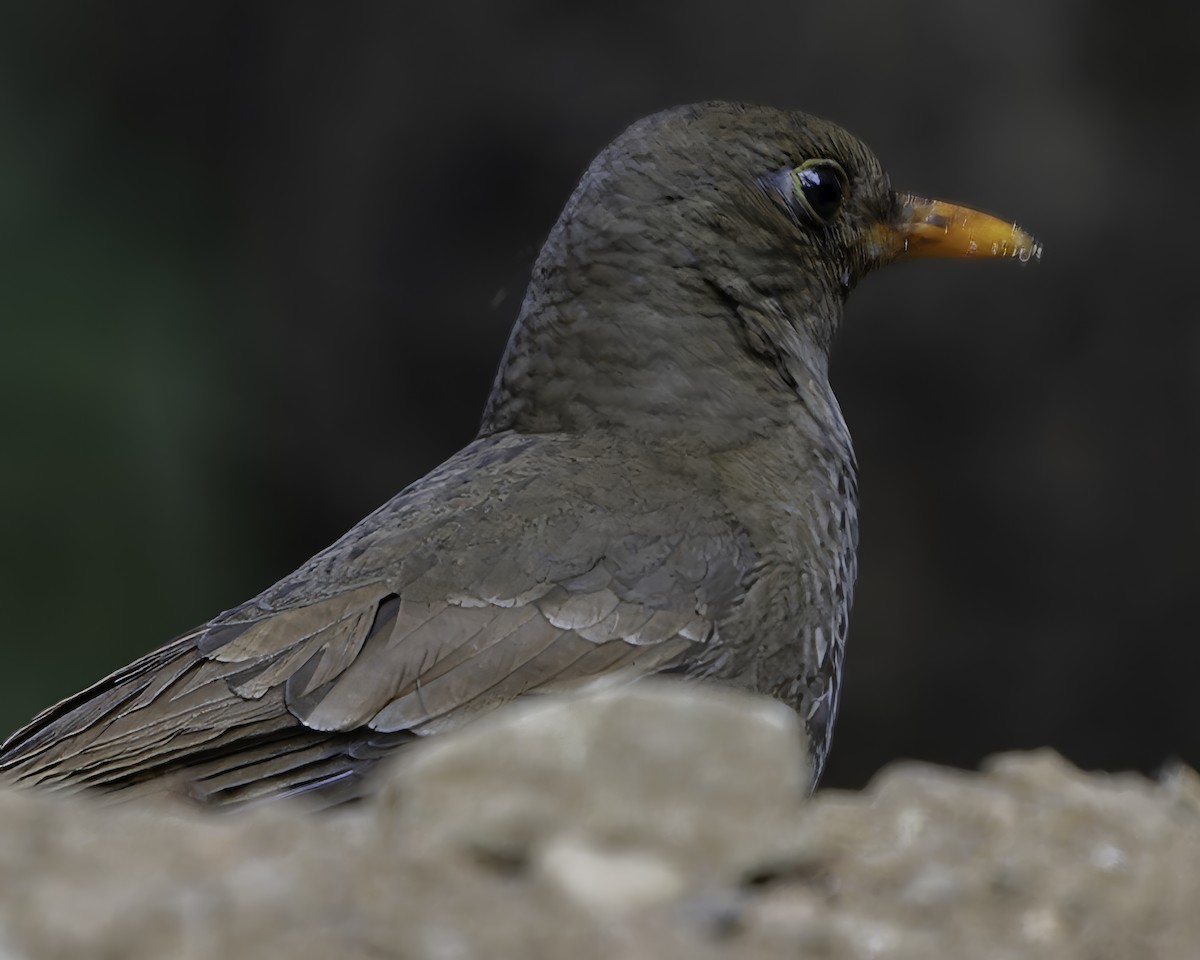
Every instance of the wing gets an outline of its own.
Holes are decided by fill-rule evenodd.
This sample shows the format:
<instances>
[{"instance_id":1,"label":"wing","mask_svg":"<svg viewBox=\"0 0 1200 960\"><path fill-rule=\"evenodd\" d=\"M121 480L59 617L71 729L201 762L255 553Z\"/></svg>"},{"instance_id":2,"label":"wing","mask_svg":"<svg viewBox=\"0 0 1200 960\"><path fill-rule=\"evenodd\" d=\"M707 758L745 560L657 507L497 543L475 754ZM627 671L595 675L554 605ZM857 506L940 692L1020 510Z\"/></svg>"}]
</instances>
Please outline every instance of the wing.
<instances>
[{"instance_id":1,"label":"wing","mask_svg":"<svg viewBox=\"0 0 1200 960\"><path fill-rule=\"evenodd\" d=\"M722 518L719 504L664 494L660 500L624 496L647 476L626 456L602 457L581 476L576 460L550 438L507 438L474 445L369 517L331 548L253 601L148 655L42 714L3 745L0 768L16 780L73 788L168 790L207 802L238 803L291 793L316 793L327 803L360 795L365 777L382 756L417 737L445 730L528 692L567 689L614 670L640 674L678 668L680 662L705 659L722 615L742 593L745 546Z\"/></svg>"}]
</instances>

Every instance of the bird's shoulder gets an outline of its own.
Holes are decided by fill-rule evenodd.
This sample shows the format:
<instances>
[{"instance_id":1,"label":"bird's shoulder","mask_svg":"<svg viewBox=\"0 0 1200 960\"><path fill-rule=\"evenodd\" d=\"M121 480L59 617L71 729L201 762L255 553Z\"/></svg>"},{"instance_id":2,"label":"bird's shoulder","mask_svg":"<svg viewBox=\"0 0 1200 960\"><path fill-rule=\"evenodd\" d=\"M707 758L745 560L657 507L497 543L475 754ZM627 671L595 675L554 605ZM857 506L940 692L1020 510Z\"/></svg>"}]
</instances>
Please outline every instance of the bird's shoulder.
<instances>
[{"instance_id":1,"label":"bird's shoulder","mask_svg":"<svg viewBox=\"0 0 1200 960\"><path fill-rule=\"evenodd\" d=\"M316 729L435 730L525 691L570 685L626 665L650 673L714 636L716 625L745 592L744 573L753 565L750 546L717 496L698 482L673 475L679 467L660 454L648 455L615 443L582 445L570 436L503 436L481 439L393 499L304 567L250 602L213 620L198 640L198 650L215 660L245 665L230 682L241 695L254 698L281 685L289 711Z\"/></svg>"},{"instance_id":2,"label":"bird's shoulder","mask_svg":"<svg viewBox=\"0 0 1200 960\"><path fill-rule=\"evenodd\" d=\"M376 586L412 601L512 605L559 586L572 593L593 591L603 581L622 600L665 602L674 588L700 590L700 604L711 607L733 602L736 585L727 581L739 565L750 562L751 544L701 465L616 440L593 442L560 435L503 435L479 439L375 511L327 549L245 605L221 616L214 624L243 622Z\"/></svg>"},{"instance_id":3,"label":"bird's shoulder","mask_svg":"<svg viewBox=\"0 0 1200 960\"><path fill-rule=\"evenodd\" d=\"M566 689L613 671L637 675L668 669L716 639L717 625L742 598L754 559L751 546L701 475L704 468L610 443L583 445L570 437L507 435L480 439L384 505L300 569L252 599L46 712L9 740L0 765L20 778L47 780L87 767L88 783L126 783L166 770L205 769L203 791L222 791L235 771L239 790L311 789L327 782L325 767L305 759L316 750L332 779L346 776L346 757L371 756L377 742L438 732L527 692Z\"/></svg>"}]
</instances>

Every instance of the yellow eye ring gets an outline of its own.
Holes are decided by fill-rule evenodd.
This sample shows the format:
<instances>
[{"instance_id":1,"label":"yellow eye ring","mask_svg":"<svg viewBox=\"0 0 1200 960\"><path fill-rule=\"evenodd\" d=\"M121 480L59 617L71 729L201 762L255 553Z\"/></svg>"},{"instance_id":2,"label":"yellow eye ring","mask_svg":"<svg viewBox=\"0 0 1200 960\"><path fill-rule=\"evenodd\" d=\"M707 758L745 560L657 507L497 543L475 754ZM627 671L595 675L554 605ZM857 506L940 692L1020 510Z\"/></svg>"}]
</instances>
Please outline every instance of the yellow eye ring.
<instances>
[{"instance_id":1,"label":"yellow eye ring","mask_svg":"<svg viewBox=\"0 0 1200 960\"><path fill-rule=\"evenodd\" d=\"M840 209L849 190L849 180L842 166L835 160L824 158L814 158L789 171L789 185L793 204L818 223L829 223Z\"/></svg>"}]
</instances>

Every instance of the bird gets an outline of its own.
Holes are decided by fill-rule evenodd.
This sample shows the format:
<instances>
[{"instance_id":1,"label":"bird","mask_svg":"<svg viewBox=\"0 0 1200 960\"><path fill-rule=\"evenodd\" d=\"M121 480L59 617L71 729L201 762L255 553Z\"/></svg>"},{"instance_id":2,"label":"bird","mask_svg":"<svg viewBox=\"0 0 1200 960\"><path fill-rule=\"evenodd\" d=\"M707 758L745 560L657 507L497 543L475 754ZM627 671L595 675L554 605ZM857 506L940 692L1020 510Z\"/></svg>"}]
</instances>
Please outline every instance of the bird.
<instances>
[{"instance_id":1,"label":"bird","mask_svg":"<svg viewBox=\"0 0 1200 960\"><path fill-rule=\"evenodd\" d=\"M0 778L17 785L125 796L161 794L228 808L298 795L334 807L368 795L375 766L412 742L460 727L515 699L658 674L724 683L774 697L796 710L804 724L815 781L826 759L837 709L856 570L858 477L851 438L828 380L829 357L850 291L866 274L893 261L926 257L1041 258L1041 244L1016 225L966 207L895 191L875 154L845 129L809 114L749 104L713 101L667 109L632 124L591 162L541 249L474 440L273 586L42 712L0 746Z\"/></svg>"}]
</instances>

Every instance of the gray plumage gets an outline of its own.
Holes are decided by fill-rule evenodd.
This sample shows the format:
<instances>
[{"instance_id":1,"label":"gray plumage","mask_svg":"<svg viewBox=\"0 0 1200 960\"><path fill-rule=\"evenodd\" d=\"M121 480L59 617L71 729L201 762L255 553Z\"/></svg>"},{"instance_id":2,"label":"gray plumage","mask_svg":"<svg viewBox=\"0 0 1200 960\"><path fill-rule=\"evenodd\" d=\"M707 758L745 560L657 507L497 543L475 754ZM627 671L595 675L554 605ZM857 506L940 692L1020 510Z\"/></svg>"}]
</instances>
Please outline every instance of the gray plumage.
<instances>
[{"instance_id":1,"label":"gray plumage","mask_svg":"<svg viewBox=\"0 0 1200 960\"><path fill-rule=\"evenodd\" d=\"M221 804L304 792L330 803L357 796L377 759L417 737L446 730L525 693L567 690L600 675L662 673L718 679L777 697L796 708L807 722L815 766L823 764L836 709L855 567L856 481L850 438L827 380L828 353L847 292L865 272L894 255L871 241L873 227L895 222L902 206L873 155L843 130L811 117L764 108L715 103L670 110L635 124L594 160L540 254L477 438L453 458L397 495L326 550L263 593L47 711L4 744L0 768L16 781L68 788L166 790ZM848 192L834 219L822 224L800 216L769 178L815 157L836 159L846 173Z\"/></svg>"}]
</instances>

